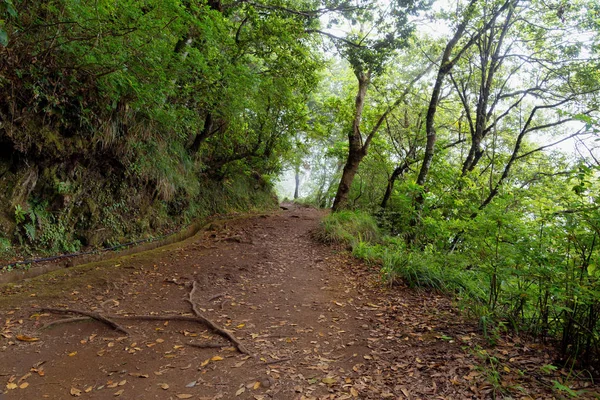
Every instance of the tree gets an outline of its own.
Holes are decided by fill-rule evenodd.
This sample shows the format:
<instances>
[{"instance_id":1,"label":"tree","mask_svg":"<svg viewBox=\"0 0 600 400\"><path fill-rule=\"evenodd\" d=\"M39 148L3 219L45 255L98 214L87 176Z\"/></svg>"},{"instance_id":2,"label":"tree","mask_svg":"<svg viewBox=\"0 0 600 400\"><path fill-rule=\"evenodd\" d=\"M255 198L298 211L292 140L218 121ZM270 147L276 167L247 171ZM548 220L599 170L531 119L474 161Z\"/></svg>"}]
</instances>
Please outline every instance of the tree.
<instances>
[{"instance_id":1,"label":"tree","mask_svg":"<svg viewBox=\"0 0 600 400\"><path fill-rule=\"evenodd\" d=\"M407 46L408 38L414 28L408 21L408 16L423 8L426 4L416 1L393 3L390 15L386 13L374 16L372 12L361 15L361 22L371 22L378 27L378 37L371 38L374 26L369 26L356 34L352 34L343 40L338 41L341 48L341 53L350 64L358 84L354 105L354 111L350 129L348 133L348 153L332 209L336 211L346 207L351 186L360 164L363 159L367 154L370 144L387 116L403 99L399 99L385 109L373 124L367 133L363 135L362 128L362 121L367 93L373 79L381 75L385 69L387 61L391 58L395 51Z\"/></svg>"}]
</instances>

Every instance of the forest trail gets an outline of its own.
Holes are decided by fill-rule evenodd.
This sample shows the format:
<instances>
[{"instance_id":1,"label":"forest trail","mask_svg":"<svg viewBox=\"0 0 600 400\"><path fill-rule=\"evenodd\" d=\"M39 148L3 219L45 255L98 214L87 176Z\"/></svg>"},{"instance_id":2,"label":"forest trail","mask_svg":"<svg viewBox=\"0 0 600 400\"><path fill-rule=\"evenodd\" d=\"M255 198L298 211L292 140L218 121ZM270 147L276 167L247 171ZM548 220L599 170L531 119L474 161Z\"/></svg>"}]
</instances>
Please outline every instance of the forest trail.
<instances>
[{"instance_id":1,"label":"forest trail","mask_svg":"<svg viewBox=\"0 0 600 400\"><path fill-rule=\"evenodd\" d=\"M377 269L357 262L349 254L315 242L311 235L323 213L314 209L293 207L284 211L212 224L213 228L177 245L106 262L68 269L0 290L0 330L0 399L116 399L355 399L453 399L516 398L554 398L550 389L554 377L541 374L540 367L552 361L546 349L508 336L498 337L498 346L484 351L486 344L476 325L464 320L447 297L400 287L383 288ZM142 321L121 318L127 315L193 315L188 298L194 286L193 299L204 316L233 333L251 355L240 354L230 343L196 322L185 321ZM67 308L98 312L116 318L112 319L130 333L125 335L96 320L74 321L42 329L46 323L66 317L53 313L36 311L43 307ZM222 348L198 348L189 344L222 344Z\"/></svg>"}]
</instances>

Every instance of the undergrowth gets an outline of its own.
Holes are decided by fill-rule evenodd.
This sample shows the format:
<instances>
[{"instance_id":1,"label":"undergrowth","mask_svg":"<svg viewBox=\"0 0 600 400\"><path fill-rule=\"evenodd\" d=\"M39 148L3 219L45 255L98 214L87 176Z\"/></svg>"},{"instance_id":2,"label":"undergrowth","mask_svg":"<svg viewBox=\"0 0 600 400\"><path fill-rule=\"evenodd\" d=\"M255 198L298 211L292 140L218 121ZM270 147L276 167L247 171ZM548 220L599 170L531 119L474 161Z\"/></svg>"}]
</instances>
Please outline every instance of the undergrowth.
<instances>
[{"instance_id":1,"label":"undergrowth","mask_svg":"<svg viewBox=\"0 0 600 400\"><path fill-rule=\"evenodd\" d=\"M558 344L564 358L563 364L568 367L592 365L598 360L600 339L597 328L598 306L598 280L591 275L596 270L581 267L583 261L572 256L551 274L548 265L549 259L535 259L533 250L526 255L530 258L519 258L507 250L488 252L484 246L465 246L459 251L447 251L432 244L417 246L408 244L404 238L381 234L375 227L374 219L365 213L344 211L329 215L321 222L319 237L326 242L341 243L350 247L354 256L380 267L382 280L391 286L400 280L411 287L427 288L451 294L466 314L477 320L484 335L493 346L505 330L525 331L545 340L549 339ZM499 238L493 245L499 247L502 243ZM477 237L475 232L470 242L474 244Z\"/></svg>"},{"instance_id":2,"label":"undergrowth","mask_svg":"<svg viewBox=\"0 0 600 400\"><path fill-rule=\"evenodd\" d=\"M322 221L319 228L316 233L316 238L325 243L343 244L354 247L361 242L374 243L378 242L381 238L381 233L374 218L367 213L362 212L340 211L325 217Z\"/></svg>"}]
</instances>

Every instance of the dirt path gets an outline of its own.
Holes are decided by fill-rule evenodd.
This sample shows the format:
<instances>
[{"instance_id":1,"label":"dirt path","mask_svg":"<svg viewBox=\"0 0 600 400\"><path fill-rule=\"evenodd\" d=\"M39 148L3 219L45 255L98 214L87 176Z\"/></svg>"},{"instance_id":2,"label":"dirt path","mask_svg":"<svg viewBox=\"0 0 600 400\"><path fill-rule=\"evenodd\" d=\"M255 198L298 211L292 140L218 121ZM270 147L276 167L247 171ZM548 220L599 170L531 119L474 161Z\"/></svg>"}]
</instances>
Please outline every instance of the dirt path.
<instances>
[{"instance_id":1,"label":"dirt path","mask_svg":"<svg viewBox=\"0 0 600 400\"><path fill-rule=\"evenodd\" d=\"M547 375L539 369L552 361L545 348L506 336L498 337L498 347L487 350L476 326L464 321L446 297L399 288L385 290L379 281L376 269L357 263L346 254L314 242L310 235L322 214L314 209L298 208L269 215L241 219L214 225L214 230L201 233L179 245L103 263L73 268L2 289L0 339L0 399L112 399L116 397L127 399L445 399L516 398L553 398L552 381L560 378L559 372ZM41 330L46 323L66 317L37 311L40 307L73 308L117 316L138 315L192 315L187 299L196 280L195 301L205 316L233 333L252 355L240 354L229 342L197 323L182 321L145 321L113 319L130 332L128 336L94 320L67 323ZM192 344L219 344L224 347L198 348Z\"/></svg>"}]
</instances>

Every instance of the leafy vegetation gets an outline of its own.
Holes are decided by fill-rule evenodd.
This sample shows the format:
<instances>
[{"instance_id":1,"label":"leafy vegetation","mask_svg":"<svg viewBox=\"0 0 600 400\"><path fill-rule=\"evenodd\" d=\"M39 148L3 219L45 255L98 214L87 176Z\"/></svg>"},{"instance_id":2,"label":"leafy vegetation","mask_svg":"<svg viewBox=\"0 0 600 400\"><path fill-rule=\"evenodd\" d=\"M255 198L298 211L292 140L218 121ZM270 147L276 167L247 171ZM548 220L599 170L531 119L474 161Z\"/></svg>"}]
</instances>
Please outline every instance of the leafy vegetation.
<instances>
[{"instance_id":1,"label":"leafy vegetation","mask_svg":"<svg viewBox=\"0 0 600 400\"><path fill-rule=\"evenodd\" d=\"M323 139L311 138L320 146L313 160L314 189L309 197L314 203L342 210L328 217L322 227L327 234L352 245L354 254L381 266L382 276L391 284L400 279L412 286L422 286L455 294L466 311L477 318L491 341L499 328L525 331L557 344L567 365L597 365L600 361L600 291L598 269L598 158L597 153L599 77L598 73L598 6L585 2L547 9L546 3L513 1L461 2L459 13L432 11L437 24L442 20L453 28L445 35L432 35L426 29L417 31L416 36L370 84L377 90L361 104L352 97L354 66L337 64L332 79L314 104L323 117L316 126L329 132ZM353 155L352 143L340 145L349 134L362 146L369 145L369 155L364 150L353 181L345 180L343 166ZM375 217L385 236L377 242L366 241L355 227L367 211ZM352 130L348 122L361 111L360 129ZM332 106L339 110L337 115L331 115ZM346 210L358 210L354 218Z\"/></svg>"},{"instance_id":2,"label":"leafy vegetation","mask_svg":"<svg viewBox=\"0 0 600 400\"><path fill-rule=\"evenodd\" d=\"M279 155L290 147L289 134L304 125L306 118L304 99L316 83L319 55L313 50L307 30L314 25L316 16L308 17L283 11L286 5L266 12L263 4L242 3L150 1L88 2L65 0L42 2L24 0L0 2L0 147L0 233L16 246L37 251L59 252L76 250L81 246L100 246L166 230L209 213L274 206L269 177L280 169Z\"/></svg>"},{"instance_id":3,"label":"leafy vegetation","mask_svg":"<svg viewBox=\"0 0 600 400\"><path fill-rule=\"evenodd\" d=\"M322 240L350 245L357 256L381 265L383 278L454 293L491 339L501 327L523 330L557 343L566 363L586 365L600 364L600 275L597 136L598 132L600 21L598 5L592 1L460 0L450 9L420 1L348 2L339 0L217 1L126 0L117 2L0 0L0 221L0 253L6 256L29 251L68 252L87 246L101 246L167 231L207 214L274 206L271 183L286 164L299 176L301 167L311 171L311 202L335 209L318 234Z\"/></svg>"}]
</instances>

